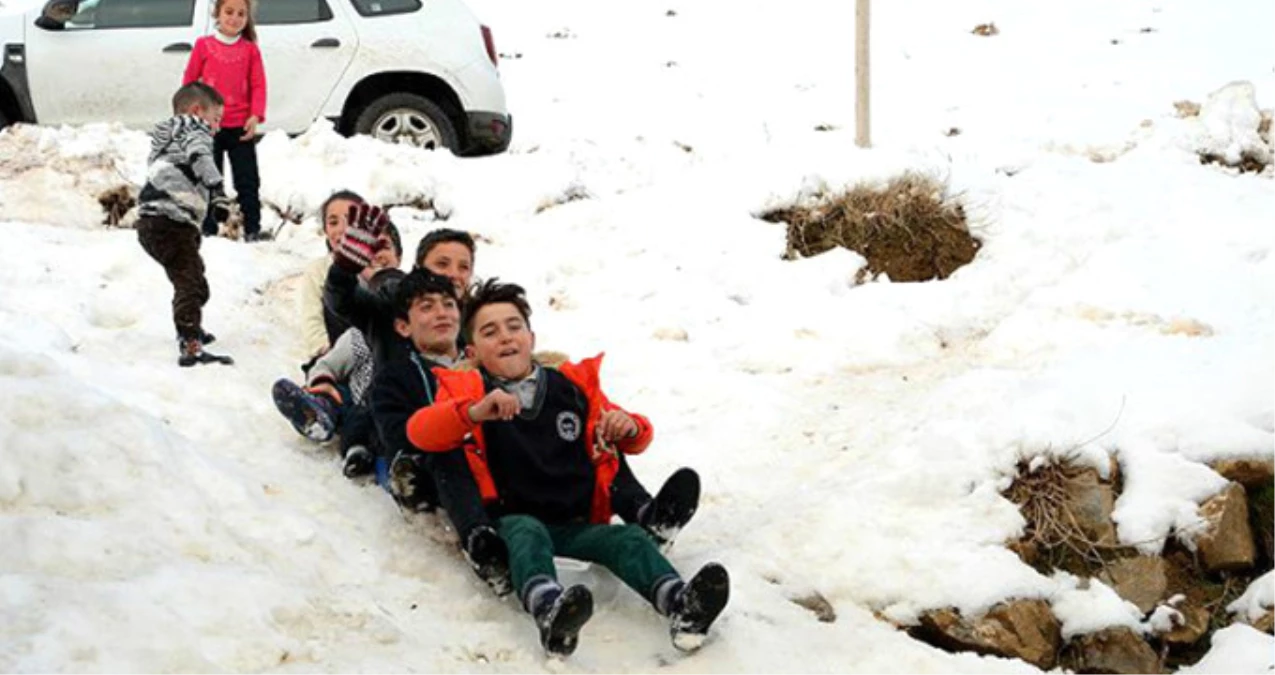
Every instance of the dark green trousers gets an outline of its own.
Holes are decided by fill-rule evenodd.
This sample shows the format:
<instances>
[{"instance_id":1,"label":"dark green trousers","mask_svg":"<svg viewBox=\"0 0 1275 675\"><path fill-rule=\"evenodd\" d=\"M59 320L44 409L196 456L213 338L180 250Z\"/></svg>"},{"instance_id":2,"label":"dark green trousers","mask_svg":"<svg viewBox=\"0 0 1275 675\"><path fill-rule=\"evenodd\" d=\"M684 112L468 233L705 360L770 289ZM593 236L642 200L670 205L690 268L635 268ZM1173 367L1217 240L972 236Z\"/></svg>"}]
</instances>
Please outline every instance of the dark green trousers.
<instances>
[{"instance_id":1,"label":"dark green trousers","mask_svg":"<svg viewBox=\"0 0 1275 675\"><path fill-rule=\"evenodd\" d=\"M679 576L643 529L634 525L598 525L588 524L546 525L534 517L523 515L511 515L499 519L499 531L509 549L511 572L514 588L525 601L526 582L540 578L557 579L553 559L555 555L599 564L611 571L629 587L654 604L654 592L662 581Z\"/></svg>"}]
</instances>

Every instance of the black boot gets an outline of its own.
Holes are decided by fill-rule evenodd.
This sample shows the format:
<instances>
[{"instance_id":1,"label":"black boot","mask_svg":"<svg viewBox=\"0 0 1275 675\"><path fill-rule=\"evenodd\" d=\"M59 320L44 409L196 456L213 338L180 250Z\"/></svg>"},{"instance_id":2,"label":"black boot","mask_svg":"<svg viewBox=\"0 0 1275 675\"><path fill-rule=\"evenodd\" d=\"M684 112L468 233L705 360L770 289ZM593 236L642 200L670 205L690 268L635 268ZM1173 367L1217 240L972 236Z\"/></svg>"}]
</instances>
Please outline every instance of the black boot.
<instances>
[{"instance_id":1,"label":"black boot","mask_svg":"<svg viewBox=\"0 0 1275 675\"><path fill-rule=\"evenodd\" d=\"M371 473L374 463L374 457L365 445L353 445L347 451L344 459L343 470L343 474L348 478L354 478Z\"/></svg>"},{"instance_id":2,"label":"black boot","mask_svg":"<svg viewBox=\"0 0 1275 675\"><path fill-rule=\"evenodd\" d=\"M178 338L179 355L178 364L183 367L189 367L199 364L219 363L225 365L233 365L233 359L229 356L213 354L204 350L202 341L197 338Z\"/></svg>"},{"instance_id":3,"label":"black boot","mask_svg":"<svg viewBox=\"0 0 1275 675\"><path fill-rule=\"evenodd\" d=\"M488 525L481 525L471 530L465 541L463 548L467 559L475 573L488 585L497 596L503 596L512 592L512 582L510 573L508 548L495 529Z\"/></svg>"},{"instance_id":4,"label":"black boot","mask_svg":"<svg viewBox=\"0 0 1275 675\"><path fill-rule=\"evenodd\" d=\"M728 571L718 563L708 563L676 592L669 605L670 633L674 646L681 651L692 652L701 647L710 627L728 603L730 588Z\"/></svg>"},{"instance_id":5,"label":"black boot","mask_svg":"<svg viewBox=\"0 0 1275 675\"><path fill-rule=\"evenodd\" d=\"M639 524L645 529L661 548L666 549L670 547L682 528L689 522L697 510L700 493L700 480L698 474L691 468L681 468L673 473L666 481L652 501L642 508L639 517Z\"/></svg>"},{"instance_id":6,"label":"black boot","mask_svg":"<svg viewBox=\"0 0 1275 675\"><path fill-rule=\"evenodd\" d=\"M533 613L539 632L541 645L550 656L562 658L571 655L578 645L578 634L582 627L591 617L593 609L593 598L587 587L580 585L576 585L561 591L546 593L546 597L541 598Z\"/></svg>"},{"instance_id":7,"label":"black boot","mask_svg":"<svg viewBox=\"0 0 1275 675\"><path fill-rule=\"evenodd\" d=\"M431 512L436 508L438 499L433 481L424 463L424 453L416 450L400 451L394 456L389 469L390 492L398 503L406 510L421 512Z\"/></svg>"}]
</instances>

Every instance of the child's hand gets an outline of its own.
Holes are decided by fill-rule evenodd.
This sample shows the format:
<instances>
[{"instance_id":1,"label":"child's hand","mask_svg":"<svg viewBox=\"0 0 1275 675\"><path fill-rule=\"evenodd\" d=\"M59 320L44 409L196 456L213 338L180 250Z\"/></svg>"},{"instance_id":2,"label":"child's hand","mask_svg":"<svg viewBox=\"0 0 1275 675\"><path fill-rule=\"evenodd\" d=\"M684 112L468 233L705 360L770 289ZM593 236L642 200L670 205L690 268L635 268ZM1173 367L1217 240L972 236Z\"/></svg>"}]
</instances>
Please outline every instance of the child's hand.
<instances>
[{"instance_id":1,"label":"child's hand","mask_svg":"<svg viewBox=\"0 0 1275 675\"><path fill-rule=\"evenodd\" d=\"M312 386L305 388L305 391L310 394L327 396L339 405L343 405L343 399L340 393L331 383L325 382L320 382Z\"/></svg>"},{"instance_id":2,"label":"child's hand","mask_svg":"<svg viewBox=\"0 0 1275 675\"><path fill-rule=\"evenodd\" d=\"M244 127L244 133L240 138L240 140L247 141L253 139L256 135L256 130L260 120L255 116L251 116L246 120Z\"/></svg>"},{"instance_id":3,"label":"child's hand","mask_svg":"<svg viewBox=\"0 0 1275 675\"><path fill-rule=\"evenodd\" d=\"M608 410L601 415L598 425L598 432L604 441L612 443L622 439L636 437L639 431L636 421L626 413L620 410Z\"/></svg>"},{"instance_id":4,"label":"child's hand","mask_svg":"<svg viewBox=\"0 0 1275 675\"><path fill-rule=\"evenodd\" d=\"M490 392L482 399L469 407L468 414L472 421L478 423L489 421L510 420L521 411L521 404L517 397L507 392L498 389Z\"/></svg>"},{"instance_id":5,"label":"child's hand","mask_svg":"<svg viewBox=\"0 0 1275 675\"><path fill-rule=\"evenodd\" d=\"M378 250L391 244L380 237L389 225L388 214L378 207L365 204L350 206L348 218L348 226L338 247L333 253L334 263L351 274L358 274L371 264L373 258Z\"/></svg>"}]
</instances>

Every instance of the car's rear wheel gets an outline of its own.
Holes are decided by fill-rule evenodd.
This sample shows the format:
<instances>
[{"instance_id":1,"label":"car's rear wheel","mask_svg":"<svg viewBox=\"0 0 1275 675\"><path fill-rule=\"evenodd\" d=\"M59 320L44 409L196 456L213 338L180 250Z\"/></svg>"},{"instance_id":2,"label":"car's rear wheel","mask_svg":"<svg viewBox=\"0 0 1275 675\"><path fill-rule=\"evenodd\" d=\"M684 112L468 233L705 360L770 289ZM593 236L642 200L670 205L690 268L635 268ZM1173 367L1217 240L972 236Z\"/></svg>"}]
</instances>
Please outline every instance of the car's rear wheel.
<instances>
[{"instance_id":1,"label":"car's rear wheel","mask_svg":"<svg viewBox=\"0 0 1275 675\"><path fill-rule=\"evenodd\" d=\"M359 115L355 123L355 131L391 143L405 144L427 149L448 149L456 153L459 139L454 125L442 107L425 97L409 93L399 92L382 96L372 101Z\"/></svg>"}]
</instances>

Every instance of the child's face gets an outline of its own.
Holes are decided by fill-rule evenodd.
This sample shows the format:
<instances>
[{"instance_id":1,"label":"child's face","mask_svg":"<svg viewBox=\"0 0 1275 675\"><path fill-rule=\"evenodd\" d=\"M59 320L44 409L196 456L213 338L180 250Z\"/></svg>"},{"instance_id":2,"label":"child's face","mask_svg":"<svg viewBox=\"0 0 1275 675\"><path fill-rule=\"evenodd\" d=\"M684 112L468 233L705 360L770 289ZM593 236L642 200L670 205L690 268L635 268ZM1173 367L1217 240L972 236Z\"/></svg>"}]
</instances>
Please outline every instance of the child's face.
<instances>
[{"instance_id":1,"label":"child's face","mask_svg":"<svg viewBox=\"0 0 1275 675\"><path fill-rule=\"evenodd\" d=\"M336 250L339 246L348 226L348 214L351 207L357 206L357 202L350 200L338 199L332 201L327 207L324 219L324 233L332 250Z\"/></svg>"},{"instance_id":2,"label":"child's face","mask_svg":"<svg viewBox=\"0 0 1275 675\"><path fill-rule=\"evenodd\" d=\"M224 109L223 106L215 105L204 106L200 104L195 104L189 109L188 113L200 118L208 124L214 132L219 131Z\"/></svg>"},{"instance_id":3,"label":"child's face","mask_svg":"<svg viewBox=\"0 0 1275 675\"><path fill-rule=\"evenodd\" d=\"M534 335L514 304L507 303L495 303L481 307L473 318L473 342L466 350L491 374L507 379L523 378L531 372L531 359L534 346Z\"/></svg>"},{"instance_id":4,"label":"child's face","mask_svg":"<svg viewBox=\"0 0 1275 675\"><path fill-rule=\"evenodd\" d=\"M463 296L472 279L472 255L468 247L458 242L442 242L434 246L427 252L421 265L432 272L447 277L452 280L458 296Z\"/></svg>"},{"instance_id":5,"label":"child's face","mask_svg":"<svg viewBox=\"0 0 1275 675\"><path fill-rule=\"evenodd\" d=\"M228 36L236 36L240 34L247 22L248 14L247 0L223 0L216 16L217 23L219 31Z\"/></svg>"},{"instance_id":6,"label":"child's face","mask_svg":"<svg viewBox=\"0 0 1275 675\"><path fill-rule=\"evenodd\" d=\"M395 328L399 335L410 340L419 352L440 354L454 351L459 330L460 313L456 301L449 296L437 293L428 293L415 299L410 307L407 320L396 319Z\"/></svg>"},{"instance_id":7,"label":"child's face","mask_svg":"<svg viewBox=\"0 0 1275 675\"><path fill-rule=\"evenodd\" d=\"M370 266L375 269L398 268L400 264L401 259L394 247L392 238L387 234L383 234L379 237L379 241L383 246L373 256Z\"/></svg>"}]
</instances>

